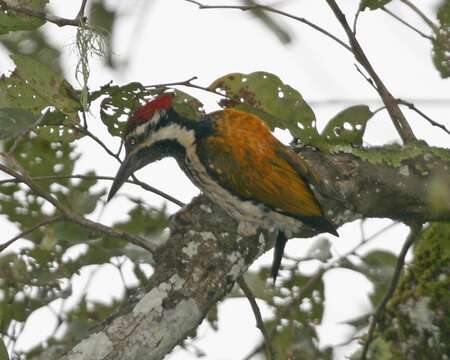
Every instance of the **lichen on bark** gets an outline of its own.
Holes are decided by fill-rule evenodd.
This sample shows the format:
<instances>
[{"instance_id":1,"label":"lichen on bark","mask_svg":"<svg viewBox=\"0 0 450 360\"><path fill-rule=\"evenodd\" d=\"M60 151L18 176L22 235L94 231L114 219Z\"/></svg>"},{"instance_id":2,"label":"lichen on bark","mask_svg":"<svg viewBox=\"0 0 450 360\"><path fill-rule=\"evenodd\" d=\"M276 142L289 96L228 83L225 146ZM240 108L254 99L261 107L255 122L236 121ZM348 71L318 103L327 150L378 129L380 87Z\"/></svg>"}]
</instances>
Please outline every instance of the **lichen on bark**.
<instances>
[{"instance_id":1,"label":"lichen on bark","mask_svg":"<svg viewBox=\"0 0 450 360\"><path fill-rule=\"evenodd\" d=\"M412 263L408 265L395 294L389 303L380 325L381 338L390 345L391 355L390 359L396 360L405 359L418 359L437 360L447 359L450 352L450 294L450 223L433 223L423 231L414 250L414 257Z\"/></svg>"}]
</instances>

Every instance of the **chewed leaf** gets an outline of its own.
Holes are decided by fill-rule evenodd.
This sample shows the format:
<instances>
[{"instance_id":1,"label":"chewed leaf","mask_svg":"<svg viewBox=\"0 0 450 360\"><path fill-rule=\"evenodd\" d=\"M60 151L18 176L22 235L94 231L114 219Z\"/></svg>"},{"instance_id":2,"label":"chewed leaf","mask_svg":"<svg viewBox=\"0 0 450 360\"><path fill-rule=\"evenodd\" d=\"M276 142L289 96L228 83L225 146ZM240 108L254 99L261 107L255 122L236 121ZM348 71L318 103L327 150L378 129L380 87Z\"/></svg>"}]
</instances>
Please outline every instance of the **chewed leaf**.
<instances>
[{"instance_id":1,"label":"chewed leaf","mask_svg":"<svg viewBox=\"0 0 450 360\"><path fill-rule=\"evenodd\" d=\"M57 109L66 114L75 113L81 109L81 105L77 97L77 93L67 81L60 75L47 66L42 64L30 57L16 54L11 56L16 65L16 69L13 75L22 88L24 84L32 91L32 98L40 97L46 106L52 105ZM21 97L19 92L16 96Z\"/></svg>"},{"instance_id":2,"label":"chewed leaf","mask_svg":"<svg viewBox=\"0 0 450 360\"><path fill-rule=\"evenodd\" d=\"M20 109L12 108L2 108L0 111L0 140L4 140L6 139L15 137L19 135L28 128L29 128L38 120L37 116L29 111Z\"/></svg>"},{"instance_id":3,"label":"chewed leaf","mask_svg":"<svg viewBox=\"0 0 450 360\"><path fill-rule=\"evenodd\" d=\"M101 101L100 115L103 122L107 127L111 135L116 136L120 136L125 128L126 122L128 118L135 110L149 101L155 96L164 92L168 88L158 88L148 89L138 82L134 82L123 86L115 86L107 85L94 94L96 98L103 95L109 95ZM177 112L192 119L197 119L203 115L203 105L195 98L179 90L171 91L174 94L173 105Z\"/></svg>"},{"instance_id":4,"label":"chewed leaf","mask_svg":"<svg viewBox=\"0 0 450 360\"><path fill-rule=\"evenodd\" d=\"M362 140L365 130L367 122L374 114L367 105L356 105L343 110L330 120L322 133L322 137L324 142L335 145L340 144L362 146Z\"/></svg>"},{"instance_id":5,"label":"chewed leaf","mask_svg":"<svg viewBox=\"0 0 450 360\"><path fill-rule=\"evenodd\" d=\"M175 90L174 93L173 104L173 108L180 114L188 118L196 120L200 119L205 113L202 103L197 99L186 93L179 90Z\"/></svg>"},{"instance_id":6,"label":"chewed leaf","mask_svg":"<svg viewBox=\"0 0 450 360\"><path fill-rule=\"evenodd\" d=\"M256 72L249 74L235 73L227 75L216 80L208 88L221 93L229 99L221 101L220 105L224 107L232 107L253 113L259 116L272 130L276 127L289 130L294 137L299 139L304 143L309 143L319 136L315 126L315 116L312 110L304 100L299 92L288 85L284 84L278 77L272 74L264 72Z\"/></svg>"},{"instance_id":7,"label":"chewed leaf","mask_svg":"<svg viewBox=\"0 0 450 360\"><path fill-rule=\"evenodd\" d=\"M437 15L440 25L438 29L436 34L436 38L433 43L433 51L432 53L435 66L438 70L443 78L447 78L450 77L450 1L445 1L439 9Z\"/></svg>"},{"instance_id":8,"label":"chewed leaf","mask_svg":"<svg viewBox=\"0 0 450 360\"><path fill-rule=\"evenodd\" d=\"M385 5L391 1L392 0L361 0L360 7L361 10L368 8L371 10L374 10L379 8Z\"/></svg>"},{"instance_id":9,"label":"chewed leaf","mask_svg":"<svg viewBox=\"0 0 450 360\"><path fill-rule=\"evenodd\" d=\"M103 87L94 96L108 95L101 102L100 112L101 120L107 127L110 134L114 136L121 136L128 118L133 112L136 109L143 103L145 98L150 97L157 94L156 91L147 90L143 85L137 82L133 82L123 86L107 85Z\"/></svg>"},{"instance_id":10,"label":"chewed leaf","mask_svg":"<svg viewBox=\"0 0 450 360\"><path fill-rule=\"evenodd\" d=\"M73 114L67 115L57 110L49 110L45 115L42 122L39 125L34 131L36 132L38 136L41 136L49 141L65 141L70 142L80 138L85 135L73 126L74 124L78 125L80 124L80 120L77 114Z\"/></svg>"}]
</instances>

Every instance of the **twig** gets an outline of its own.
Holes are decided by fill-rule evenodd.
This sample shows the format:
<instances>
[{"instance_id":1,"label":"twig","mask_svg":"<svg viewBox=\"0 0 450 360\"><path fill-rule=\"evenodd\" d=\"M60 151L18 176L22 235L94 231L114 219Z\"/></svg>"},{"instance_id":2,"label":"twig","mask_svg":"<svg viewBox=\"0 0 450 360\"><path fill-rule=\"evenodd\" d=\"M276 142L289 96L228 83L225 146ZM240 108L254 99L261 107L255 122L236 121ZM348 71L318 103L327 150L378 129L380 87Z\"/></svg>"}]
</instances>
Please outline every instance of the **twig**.
<instances>
[{"instance_id":1,"label":"twig","mask_svg":"<svg viewBox=\"0 0 450 360\"><path fill-rule=\"evenodd\" d=\"M20 169L20 173L7 167L6 165L0 164L0 170L18 179L25 184L37 195L45 199L57 209L65 218L74 222L86 228L98 233L102 233L108 236L125 240L147 250L152 254L154 254L157 248L154 244L149 243L145 238L122 231L111 228L100 223L89 220L77 214L62 204L50 194L46 192L32 180L26 172L14 159L4 153L3 155L9 162L13 163L16 168Z\"/></svg>"},{"instance_id":2,"label":"twig","mask_svg":"<svg viewBox=\"0 0 450 360\"><path fill-rule=\"evenodd\" d=\"M397 102L402 105L406 106L420 115L432 125L440 128L445 132L450 135L450 130L446 128L443 124L437 122L432 119L420 110L411 102L406 101L401 99L397 99Z\"/></svg>"},{"instance_id":3,"label":"twig","mask_svg":"<svg viewBox=\"0 0 450 360\"><path fill-rule=\"evenodd\" d=\"M205 5L197 1L191 0L184 0L187 2L193 3L199 7L199 9L235 9L245 11L253 11L257 10L270 12L278 14L289 18L303 23L318 31L328 37L332 39L339 44L349 51L353 50L344 42L323 28L317 25L302 17L299 17L283 11L273 8L269 6L261 5L249 5L245 6L233 5Z\"/></svg>"},{"instance_id":4,"label":"twig","mask_svg":"<svg viewBox=\"0 0 450 360\"><path fill-rule=\"evenodd\" d=\"M275 320L274 324L269 333L269 337L272 338L275 334L277 325L281 319L287 315L291 308L299 305L308 291L313 288L316 284L328 270L337 266L342 260L347 258L348 256L356 254L356 251L366 244L379 236L386 231L397 225L397 222L393 222L370 236L366 238L364 237L361 242L348 251L320 268L307 282L300 290L295 299L293 299L277 317ZM261 351L264 344L260 344L242 360L248 360Z\"/></svg>"},{"instance_id":5,"label":"twig","mask_svg":"<svg viewBox=\"0 0 450 360\"><path fill-rule=\"evenodd\" d=\"M369 347L373 339L375 329L378 322L384 311L386 305L390 299L393 295L397 287L404 264L405 258L408 251L413 244L417 239L421 230L422 226L421 224L415 224L411 226L411 230L404 244L398 257L395 269L389 287L384 296L382 300L378 305L370 321L369 327L366 340L363 348L360 360L366 360Z\"/></svg>"},{"instance_id":6,"label":"twig","mask_svg":"<svg viewBox=\"0 0 450 360\"><path fill-rule=\"evenodd\" d=\"M156 194L177 205L181 207L185 205L183 202L164 192L160 190L141 181L133 174L132 176L133 180L133 183L141 187L146 190ZM109 149L99 138L88 130L82 127L74 126L75 129L81 132L86 135L92 139L105 150L108 154L114 158L120 163L122 162L118 154L116 154Z\"/></svg>"},{"instance_id":7,"label":"twig","mask_svg":"<svg viewBox=\"0 0 450 360\"><path fill-rule=\"evenodd\" d=\"M11 11L19 13L36 18L55 24L60 27L67 26L72 26L79 27L81 18L80 20L77 16L75 19L69 19L60 17L41 11L23 6L10 4L5 2L4 0L0 0L0 7L2 10Z\"/></svg>"},{"instance_id":8,"label":"twig","mask_svg":"<svg viewBox=\"0 0 450 360\"><path fill-rule=\"evenodd\" d=\"M386 87L372 66L365 54L361 46L352 31L348 23L344 14L337 4L335 0L326 0L326 1L345 31L350 42L351 48L356 60L362 65L371 77L376 85L377 91L382 99L387 109L396 129L404 143L409 143L417 141L415 136L405 117L395 99Z\"/></svg>"},{"instance_id":9,"label":"twig","mask_svg":"<svg viewBox=\"0 0 450 360\"><path fill-rule=\"evenodd\" d=\"M431 41L432 41L436 40L431 36L424 33L420 30L410 24L394 13L390 11L390 10L383 6L382 5L381 9L388 14L394 18L401 23L417 33L421 36Z\"/></svg>"},{"instance_id":10,"label":"twig","mask_svg":"<svg viewBox=\"0 0 450 360\"><path fill-rule=\"evenodd\" d=\"M353 34L356 38L357 29L357 26L358 20L362 10L362 6L360 5L355 15L353 23Z\"/></svg>"},{"instance_id":11,"label":"twig","mask_svg":"<svg viewBox=\"0 0 450 360\"><path fill-rule=\"evenodd\" d=\"M378 98L357 98L353 99L343 98L328 98L330 99L316 100L308 100L308 104L311 106L325 106L340 105L365 104L378 104L383 101ZM410 99L410 103L418 103L429 106L450 107L450 103L449 99L432 99L420 98Z\"/></svg>"},{"instance_id":12,"label":"twig","mask_svg":"<svg viewBox=\"0 0 450 360\"><path fill-rule=\"evenodd\" d=\"M436 34L438 31L438 27L434 24L432 20L431 20L414 4L411 1L407 0L399 0L402 2L406 5L418 15Z\"/></svg>"},{"instance_id":13,"label":"twig","mask_svg":"<svg viewBox=\"0 0 450 360\"><path fill-rule=\"evenodd\" d=\"M199 86L201 85L194 84L191 82L198 79L199 78L195 76L183 81L169 83L155 84L145 86L145 88L156 88L160 87L179 86L184 86L201 90L217 95L223 97L227 98L231 100L231 98L225 94L216 91L207 87Z\"/></svg>"},{"instance_id":14,"label":"twig","mask_svg":"<svg viewBox=\"0 0 450 360\"><path fill-rule=\"evenodd\" d=\"M264 338L267 359L272 360L275 358L275 354L271 340L266 328L259 308L254 295L248 285L245 281L243 277L240 277L237 281L241 289L247 298L250 304L254 314L256 320L257 326L261 332Z\"/></svg>"},{"instance_id":15,"label":"twig","mask_svg":"<svg viewBox=\"0 0 450 360\"><path fill-rule=\"evenodd\" d=\"M37 120L23 131L22 132L15 140L13 144L9 150L8 151L9 154L13 154L17 148L21 143L29 132L41 123L49 111L50 110L46 110Z\"/></svg>"},{"instance_id":16,"label":"twig","mask_svg":"<svg viewBox=\"0 0 450 360\"><path fill-rule=\"evenodd\" d=\"M87 0L82 0L82 2L78 13L76 17L79 21L85 21L85 9L87 2Z\"/></svg>"},{"instance_id":17,"label":"twig","mask_svg":"<svg viewBox=\"0 0 450 360\"><path fill-rule=\"evenodd\" d=\"M98 180L107 180L114 181L116 178L109 176L85 175L80 175L76 174L74 175L54 175L42 176L30 177L34 181L50 180L67 179L75 179ZM179 200L155 188L134 178L133 181L129 180L124 181L127 183L133 184L151 192L155 193L181 207L185 206L185 204ZM7 183L17 183L21 182L20 180L15 178L0 180L0 185Z\"/></svg>"},{"instance_id":18,"label":"twig","mask_svg":"<svg viewBox=\"0 0 450 360\"><path fill-rule=\"evenodd\" d=\"M36 224L30 228L13 237L13 238L4 243L0 245L0 253L4 250L17 240L26 236L39 228L56 222L62 220L62 216L55 216L48 218Z\"/></svg>"}]
</instances>

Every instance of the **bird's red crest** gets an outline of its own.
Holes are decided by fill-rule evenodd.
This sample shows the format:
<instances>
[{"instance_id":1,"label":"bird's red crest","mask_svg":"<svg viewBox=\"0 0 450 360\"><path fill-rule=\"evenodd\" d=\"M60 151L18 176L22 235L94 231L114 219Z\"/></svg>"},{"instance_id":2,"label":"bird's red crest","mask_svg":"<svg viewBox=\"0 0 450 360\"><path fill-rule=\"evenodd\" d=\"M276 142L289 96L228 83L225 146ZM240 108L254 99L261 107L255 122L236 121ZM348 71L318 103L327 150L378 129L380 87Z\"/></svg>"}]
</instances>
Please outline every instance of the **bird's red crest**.
<instances>
[{"instance_id":1,"label":"bird's red crest","mask_svg":"<svg viewBox=\"0 0 450 360\"><path fill-rule=\"evenodd\" d=\"M166 110L172 106L172 98L173 98L171 94L163 94L158 96L149 102L137 109L133 115L129 118L128 123L137 125L143 123L152 118L155 112L161 110Z\"/></svg>"}]
</instances>

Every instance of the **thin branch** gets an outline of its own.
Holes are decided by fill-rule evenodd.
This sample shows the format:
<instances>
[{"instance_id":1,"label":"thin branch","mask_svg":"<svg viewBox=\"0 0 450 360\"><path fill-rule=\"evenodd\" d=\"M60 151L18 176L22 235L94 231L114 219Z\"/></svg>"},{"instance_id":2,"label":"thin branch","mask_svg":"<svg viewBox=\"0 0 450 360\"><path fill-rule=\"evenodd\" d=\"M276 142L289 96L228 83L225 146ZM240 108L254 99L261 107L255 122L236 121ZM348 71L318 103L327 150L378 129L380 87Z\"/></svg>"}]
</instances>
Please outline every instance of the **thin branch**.
<instances>
[{"instance_id":1,"label":"thin branch","mask_svg":"<svg viewBox=\"0 0 450 360\"><path fill-rule=\"evenodd\" d=\"M395 269L389 287L384 296L382 300L378 305L372 317L370 322L368 331L367 338L364 345L361 356L360 360L366 360L369 348L374 336L374 332L377 324L381 317L384 311L386 305L393 295L397 287L403 268L407 252L417 239L420 233L422 226L421 224L415 224L411 226L411 230L404 244L398 257Z\"/></svg>"},{"instance_id":2,"label":"thin branch","mask_svg":"<svg viewBox=\"0 0 450 360\"><path fill-rule=\"evenodd\" d=\"M414 4L411 1L407 0L399 0L402 2L406 5L418 15L436 34L438 31L438 27L434 24L432 20L431 20Z\"/></svg>"},{"instance_id":3,"label":"thin branch","mask_svg":"<svg viewBox=\"0 0 450 360\"><path fill-rule=\"evenodd\" d=\"M353 34L356 38L357 29L357 25L359 18L360 15L362 11L362 6L360 5L355 15L353 23Z\"/></svg>"},{"instance_id":4,"label":"thin branch","mask_svg":"<svg viewBox=\"0 0 450 360\"><path fill-rule=\"evenodd\" d=\"M450 130L446 128L446 126L442 124L435 121L428 116L420 110L411 102L406 101L401 99L397 99L397 102L402 105L406 106L417 113L430 123L433 126L439 127L440 128L445 132L450 135Z\"/></svg>"},{"instance_id":5,"label":"thin branch","mask_svg":"<svg viewBox=\"0 0 450 360\"><path fill-rule=\"evenodd\" d=\"M111 228L100 223L89 220L73 212L73 211L62 204L50 194L46 192L32 180L32 179L20 165L14 159L7 155L3 154L4 157L17 168L20 169L20 173L0 163L0 170L18 179L25 184L37 195L45 199L57 209L67 219L95 232L104 234L111 237L125 240L147 250L153 255L157 249L155 245L148 242L145 238L122 231Z\"/></svg>"},{"instance_id":6,"label":"thin branch","mask_svg":"<svg viewBox=\"0 0 450 360\"><path fill-rule=\"evenodd\" d=\"M26 135L33 129L41 123L49 111L50 110L47 110L32 124L24 130L22 132L15 140L13 144L9 150L8 151L9 154L13 154L17 148L23 141Z\"/></svg>"},{"instance_id":7,"label":"thin branch","mask_svg":"<svg viewBox=\"0 0 450 360\"><path fill-rule=\"evenodd\" d=\"M321 267L307 282L301 289L295 299L293 299L277 317L274 322L274 324L269 333L269 338L272 338L275 334L277 325L282 318L286 317L291 308L298 306L302 302L305 295L308 291L312 289L327 271L337 266L350 255L355 255L358 249L375 239L398 224L398 222L394 222L379 230L375 233L368 237L363 237L360 242L348 251ZM260 344L242 360L248 360L261 351L264 345L265 344Z\"/></svg>"},{"instance_id":8,"label":"thin branch","mask_svg":"<svg viewBox=\"0 0 450 360\"><path fill-rule=\"evenodd\" d=\"M308 100L308 104L311 106L315 106L350 105L357 103L360 104L378 104L383 101L378 98L357 98L353 99L345 98L328 98L330 99L316 100ZM446 107L450 107L450 101L447 99L432 99L420 98L410 99L410 103L419 103L422 105L431 106ZM399 99L396 100L399 101Z\"/></svg>"},{"instance_id":9,"label":"thin branch","mask_svg":"<svg viewBox=\"0 0 450 360\"><path fill-rule=\"evenodd\" d=\"M30 228L13 237L13 238L0 245L0 253L4 250L17 240L24 237L29 234L41 227L49 225L58 221L62 220L62 216L54 216L49 218L48 218L36 224Z\"/></svg>"},{"instance_id":10,"label":"thin branch","mask_svg":"<svg viewBox=\"0 0 450 360\"><path fill-rule=\"evenodd\" d=\"M134 184L138 185L142 188L146 190L156 194L173 203L181 207L185 205L183 202L168 194L160 190L141 181L133 174L132 176ZM105 150L108 154L114 158L120 163L122 162L118 154L116 154L109 149L98 137L85 128L77 126L73 127L93 140Z\"/></svg>"},{"instance_id":11,"label":"thin branch","mask_svg":"<svg viewBox=\"0 0 450 360\"><path fill-rule=\"evenodd\" d=\"M273 8L269 6L261 5L249 5L245 6L233 5L205 5L197 1L191 0L184 0L197 5L199 9L235 9L245 11L253 11L257 10L269 12L281 15L297 21L301 22L318 31L328 37L332 39L343 47L349 51L353 50L344 42L323 28L317 25L302 17L299 17L283 11Z\"/></svg>"},{"instance_id":12,"label":"thin branch","mask_svg":"<svg viewBox=\"0 0 450 360\"><path fill-rule=\"evenodd\" d=\"M201 90L223 97L224 97L231 100L231 98L225 94L219 92L212 89L195 84L192 83L192 81L199 79L195 76L187 80L183 81L169 83L155 84L145 86L145 88L149 89L150 88L167 87L172 86L184 86Z\"/></svg>"},{"instance_id":13,"label":"thin branch","mask_svg":"<svg viewBox=\"0 0 450 360\"><path fill-rule=\"evenodd\" d=\"M12 11L18 13L29 16L49 22L55 24L60 27L67 26L72 26L79 27L80 23L80 19L77 18L73 19L62 18L45 12L23 6L10 4L5 2L4 0L0 0L0 9L8 11Z\"/></svg>"},{"instance_id":14,"label":"thin branch","mask_svg":"<svg viewBox=\"0 0 450 360\"><path fill-rule=\"evenodd\" d=\"M87 2L87 0L82 0L82 2L78 13L76 17L79 21L85 21L85 9Z\"/></svg>"},{"instance_id":15,"label":"thin branch","mask_svg":"<svg viewBox=\"0 0 450 360\"><path fill-rule=\"evenodd\" d=\"M114 181L116 178L109 176L85 175L74 174L76 175L54 175L42 176L30 177L34 181L50 180L67 179L75 179L98 180L107 180ZM163 197L177 205L181 207L185 206L186 204L175 198L155 188L134 178L131 180L127 180L124 182L138 186L146 190L157 194ZM21 182L20 180L15 178L0 180L0 185L7 183L17 183Z\"/></svg>"},{"instance_id":16,"label":"thin branch","mask_svg":"<svg viewBox=\"0 0 450 360\"><path fill-rule=\"evenodd\" d=\"M237 281L241 289L247 298L250 304L256 320L257 326L261 332L264 338L267 360L273 360L275 352L269 335L266 328L259 308L254 295L247 283L245 281L243 277L240 277Z\"/></svg>"},{"instance_id":17,"label":"thin branch","mask_svg":"<svg viewBox=\"0 0 450 360\"><path fill-rule=\"evenodd\" d=\"M424 33L420 30L410 24L394 13L390 11L390 10L383 6L381 9L388 14L401 23L417 33L421 36L433 42L435 39L431 36Z\"/></svg>"},{"instance_id":18,"label":"thin branch","mask_svg":"<svg viewBox=\"0 0 450 360\"><path fill-rule=\"evenodd\" d=\"M326 0L326 1L345 31L350 42L351 48L356 60L362 65L371 77L376 85L377 91L382 99L387 109L396 129L404 143L410 143L417 140L405 117L395 99L386 87L372 66L355 36L347 21L345 16L337 4L335 0Z\"/></svg>"}]
</instances>

